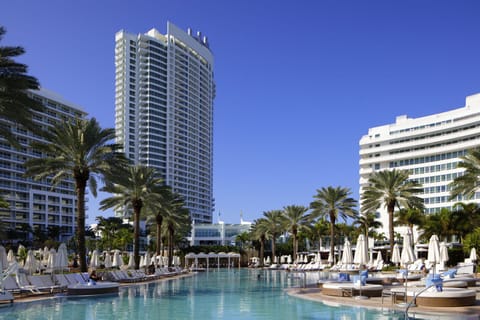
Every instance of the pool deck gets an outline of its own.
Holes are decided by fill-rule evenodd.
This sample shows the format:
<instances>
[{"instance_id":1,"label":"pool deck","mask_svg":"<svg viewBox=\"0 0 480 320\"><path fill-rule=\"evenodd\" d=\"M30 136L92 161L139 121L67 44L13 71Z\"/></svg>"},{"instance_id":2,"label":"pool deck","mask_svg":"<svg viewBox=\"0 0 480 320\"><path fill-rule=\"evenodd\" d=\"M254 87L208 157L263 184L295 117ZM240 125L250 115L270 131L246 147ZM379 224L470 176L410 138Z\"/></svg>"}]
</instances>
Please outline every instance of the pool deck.
<instances>
[{"instance_id":1,"label":"pool deck","mask_svg":"<svg viewBox=\"0 0 480 320\"><path fill-rule=\"evenodd\" d=\"M374 297L367 299L357 299L350 297L345 297L329 296L322 294L321 289L316 287L309 287L305 288L290 288L285 290L289 295L304 299L315 301L322 302L328 305L332 305L339 306L343 305L356 306L377 309L387 309L401 311L405 311L405 307L399 306L393 303L390 296L380 297ZM416 313L442 314L445 315L445 313L468 315L477 316L480 320L480 287L471 287L470 289L476 290L476 304L472 306L460 307L410 307L409 312L410 316ZM385 289L389 289L389 286L385 286Z\"/></svg>"}]
</instances>

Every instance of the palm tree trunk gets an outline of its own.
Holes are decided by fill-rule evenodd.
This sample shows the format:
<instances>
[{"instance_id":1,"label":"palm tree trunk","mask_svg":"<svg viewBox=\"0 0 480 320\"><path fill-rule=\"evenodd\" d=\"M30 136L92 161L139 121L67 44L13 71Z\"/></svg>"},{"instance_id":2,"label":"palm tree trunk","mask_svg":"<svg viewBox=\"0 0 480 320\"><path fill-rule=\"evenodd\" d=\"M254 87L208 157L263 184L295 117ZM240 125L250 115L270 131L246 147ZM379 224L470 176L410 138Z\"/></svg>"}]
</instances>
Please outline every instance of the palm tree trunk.
<instances>
[{"instance_id":1,"label":"palm tree trunk","mask_svg":"<svg viewBox=\"0 0 480 320\"><path fill-rule=\"evenodd\" d=\"M272 235L272 263L275 256L276 252L275 253L276 249L276 240L275 242L276 235L274 235L276 234Z\"/></svg>"},{"instance_id":2,"label":"palm tree trunk","mask_svg":"<svg viewBox=\"0 0 480 320\"><path fill-rule=\"evenodd\" d=\"M334 214L331 214L330 217L330 254L333 260L333 266L335 263L335 243L334 239L335 231L335 219Z\"/></svg>"},{"instance_id":3,"label":"palm tree trunk","mask_svg":"<svg viewBox=\"0 0 480 320\"><path fill-rule=\"evenodd\" d=\"M297 232L295 228L293 231L293 254L292 261L295 261L297 256L298 247L297 242Z\"/></svg>"},{"instance_id":4,"label":"palm tree trunk","mask_svg":"<svg viewBox=\"0 0 480 320\"><path fill-rule=\"evenodd\" d=\"M160 255L161 239L161 228L163 220L164 219L160 216L159 218L157 215L156 224L156 254L157 256Z\"/></svg>"},{"instance_id":5,"label":"palm tree trunk","mask_svg":"<svg viewBox=\"0 0 480 320\"><path fill-rule=\"evenodd\" d=\"M393 226L394 218L394 213L395 203L389 203L387 207L387 209L389 217L389 233L390 251L390 255L388 261L391 261L393 253L394 241L394 236L395 238L394 231L394 224Z\"/></svg>"},{"instance_id":6,"label":"palm tree trunk","mask_svg":"<svg viewBox=\"0 0 480 320\"><path fill-rule=\"evenodd\" d=\"M168 266L172 266L173 264L173 246L174 232L173 228L169 228L169 239L168 256Z\"/></svg>"},{"instance_id":7,"label":"palm tree trunk","mask_svg":"<svg viewBox=\"0 0 480 320\"><path fill-rule=\"evenodd\" d=\"M79 260L80 268L81 272L87 272L88 268L86 258L85 230L85 196L86 182L81 179L76 179L77 204L77 231L76 229L77 236L79 256Z\"/></svg>"},{"instance_id":8,"label":"palm tree trunk","mask_svg":"<svg viewBox=\"0 0 480 320\"><path fill-rule=\"evenodd\" d=\"M140 266L139 267L140 260L140 256L139 252L140 252L139 248L140 244L140 217L141 205L135 205L134 203L133 207L134 213L134 253L135 269L138 270Z\"/></svg>"},{"instance_id":9,"label":"palm tree trunk","mask_svg":"<svg viewBox=\"0 0 480 320\"><path fill-rule=\"evenodd\" d=\"M260 246L259 261L259 266L263 267L264 253L265 242L265 238L263 235L260 240Z\"/></svg>"}]
</instances>

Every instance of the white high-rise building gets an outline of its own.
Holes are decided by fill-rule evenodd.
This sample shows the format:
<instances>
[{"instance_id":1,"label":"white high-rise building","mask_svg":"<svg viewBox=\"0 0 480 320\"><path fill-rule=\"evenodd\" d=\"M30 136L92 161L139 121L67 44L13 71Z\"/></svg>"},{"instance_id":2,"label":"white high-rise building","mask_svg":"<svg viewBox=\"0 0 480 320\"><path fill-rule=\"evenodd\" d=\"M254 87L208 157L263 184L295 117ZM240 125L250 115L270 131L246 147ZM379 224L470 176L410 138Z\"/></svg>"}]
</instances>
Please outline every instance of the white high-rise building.
<instances>
[{"instance_id":1,"label":"white high-rise building","mask_svg":"<svg viewBox=\"0 0 480 320\"><path fill-rule=\"evenodd\" d=\"M12 123L12 132L22 147L20 149L12 147L6 140L0 137L0 187L3 197L9 204L9 209L0 209L0 220L6 229L19 231L24 229L21 225L28 225L34 230L39 230L46 232L53 227L53 231L58 232L59 240L64 241L74 235L76 224L76 196L73 178L62 182L53 189L48 180L35 181L31 178L24 177L25 168L24 164L29 158L42 156L29 145L35 141L42 141L40 137ZM53 92L42 89L29 92L32 98L41 102L45 108L45 112L33 114L33 119L39 126L48 127L61 121L65 121L79 117L83 117L87 114L79 107L67 101ZM31 235L23 234L27 238Z\"/></svg>"},{"instance_id":2,"label":"white high-rise building","mask_svg":"<svg viewBox=\"0 0 480 320\"><path fill-rule=\"evenodd\" d=\"M156 168L163 175L165 182L184 198L186 206L190 211L192 219L199 223L211 223L214 206L213 191L213 102L215 94L215 85L213 75L213 56L206 37L198 31L194 36L189 28L187 33L168 22L166 35L153 28L145 34L132 34L120 30L116 35L115 58L116 75L115 90L115 124L117 143L121 144L128 158L136 163Z\"/></svg>"},{"instance_id":3,"label":"white high-rise building","mask_svg":"<svg viewBox=\"0 0 480 320\"><path fill-rule=\"evenodd\" d=\"M372 172L395 168L408 170L410 174L409 179L414 180L423 185L423 194L419 195L424 201L427 214L438 212L442 208L451 209L456 202L463 201L469 202L474 201L480 203L480 193L476 193L475 198L469 201L459 198L449 201L450 183L464 170L457 167L461 156L465 155L468 150L480 146L480 93L466 97L465 107L445 112L418 118L409 118L405 115L397 117L395 123L368 129L368 135L363 136L360 141L360 197L363 189L367 184L369 176ZM379 208L379 219L383 225L382 231L388 236L388 215L385 208ZM400 228L398 232L406 232Z\"/></svg>"}]
</instances>

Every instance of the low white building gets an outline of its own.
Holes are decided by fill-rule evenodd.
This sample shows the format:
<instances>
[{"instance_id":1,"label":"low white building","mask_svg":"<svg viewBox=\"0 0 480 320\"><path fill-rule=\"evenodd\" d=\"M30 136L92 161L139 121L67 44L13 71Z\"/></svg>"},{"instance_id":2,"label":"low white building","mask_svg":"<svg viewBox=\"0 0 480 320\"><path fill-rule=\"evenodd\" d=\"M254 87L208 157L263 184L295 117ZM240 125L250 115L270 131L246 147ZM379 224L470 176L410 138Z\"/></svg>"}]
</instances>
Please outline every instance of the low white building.
<instances>
[{"instance_id":1,"label":"low white building","mask_svg":"<svg viewBox=\"0 0 480 320\"><path fill-rule=\"evenodd\" d=\"M457 167L461 157L470 149L480 147L480 93L466 97L465 106L460 108L419 118L410 118L405 115L397 117L395 123L371 128L360 140L360 158L359 162L360 170L360 197L369 179L370 174L376 171L394 168L408 170L410 174L409 179L419 182L423 187L423 193L419 195L424 201L427 214L438 212L443 208L451 209L454 204L465 199L459 197L450 201L450 183L464 170ZM384 207L378 209L378 217L383 225L382 231L388 238L388 215ZM477 193L473 199L469 201L480 202L480 193ZM396 228L396 232L405 233L405 228Z\"/></svg>"},{"instance_id":2,"label":"low white building","mask_svg":"<svg viewBox=\"0 0 480 320\"><path fill-rule=\"evenodd\" d=\"M244 221L241 217L240 224L228 224L222 221L215 224L204 224L192 223L192 228L191 235L188 239L191 246L198 245L235 245L237 235L250 230L252 223Z\"/></svg>"}]
</instances>

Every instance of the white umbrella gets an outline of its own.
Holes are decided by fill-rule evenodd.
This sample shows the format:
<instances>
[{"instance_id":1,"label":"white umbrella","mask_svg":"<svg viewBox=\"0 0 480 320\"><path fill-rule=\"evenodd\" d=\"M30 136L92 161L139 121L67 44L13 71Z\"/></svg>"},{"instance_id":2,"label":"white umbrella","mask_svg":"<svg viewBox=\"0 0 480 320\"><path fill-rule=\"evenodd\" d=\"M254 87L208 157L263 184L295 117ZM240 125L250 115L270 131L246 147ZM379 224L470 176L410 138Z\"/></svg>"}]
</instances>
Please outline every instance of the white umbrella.
<instances>
[{"instance_id":1,"label":"white umbrella","mask_svg":"<svg viewBox=\"0 0 480 320\"><path fill-rule=\"evenodd\" d=\"M435 274L435 270L436 264L440 262L440 254L438 238L436 235L432 235L429 241L428 247L428 251L427 260L431 263L433 264L433 274Z\"/></svg>"},{"instance_id":2,"label":"white umbrella","mask_svg":"<svg viewBox=\"0 0 480 320\"><path fill-rule=\"evenodd\" d=\"M381 251L378 251L377 256L375 261L375 265L378 266L382 261L383 263L383 259Z\"/></svg>"},{"instance_id":3,"label":"white umbrella","mask_svg":"<svg viewBox=\"0 0 480 320\"><path fill-rule=\"evenodd\" d=\"M49 253L46 265L47 269L53 270L55 267L56 254L56 250L53 248L52 248Z\"/></svg>"},{"instance_id":4,"label":"white umbrella","mask_svg":"<svg viewBox=\"0 0 480 320\"><path fill-rule=\"evenodd\" d=\"M344 247L343 250L342 257L341 261L343 265L347 265L352 263L353 259L352 254L350 241L349 243L348 239L345 239Z\"/></svg>"},{"instance_id":5,"label":"white umbrella","mask_svg":"<svg viewBox=\"0 0 480 320\"><path fill-rule=\"evenodd\" d=\"M36 272L38 268L38 264L36 258L35 258L32 250L28 250L27 255L24 266L23 268L30 274L32 274Z\"/></svg>"},{"instance_id":6,"label":"white umbrella","mask_svg":"<svg viewBox=\"0 0 480 320\"><path fill-rule=\"evenodd\" d=\"M127 267L129 269L134 269L135 267L134 255L132 251L129 256L129 261Z\"/></svg>"},{"instance_id":7,"label":"white umbrella","mask_svg":"<svg viewBox=\"0 0 480 320\"><path fill-rule=\"evenodd\" d=\"M68 267L68 254L66 246L63 242L59 247L57 251L57 254L55 258L55 267L60 270L62 270Z\"/></svg>"},{"instance_id":8,"label":"white umbrella","mask_svg":"<svg viewBox=\"0 0 480 320\"><path fill-rule=\"evenodd\" d=\"M120 254L120 252L119 250L115 250L114 252L112 264L112 267L119 268L123 266L123 260Z\"/></svg>"},{"instance_id":9,"label":"white umbrella","mask_svg":"<svg viewBox=\"0 0 480 320\"><path fill-rule=\"evenodd\" d=\"M99 252L98 250L94 250L92 253L90 261L90 268L94 269L99 267L100 266L99 257Z\"/></svg>"},{"instance_id":10,"label":"white umbrella","mask_svg":"<svg viewBox=\"0 0 480 320\"><path fill-rule=\"evenodd\" d=\"M42 264L47 265L48 263L49 256L50 250L45 246L43 250L43 252L41 249L42 260Z\"/></svg>"},{"instance_id":11,"label":"white umbrella","mask_svg":"<svg viewBox=\"0 0 480 320\"><path fill-rule=\"evenodd\" d=\"M407 265L412 263L416 260L415 257L411 244L410 238L410 234L407 233L404 237L403 240L403 247L401 253L400 262L403 266L407 266Z\"/></svg>"},{"instance_id":12,"label":"white umbrella","mask_svg":"<svg viewBox=\"0 0 480 320\"><path fill-rule=\"evenodd\" d=\"M292 263L292 259L291 255L288 255L287 258L287 264L291 264Z\"/></svg>"},{"instance_id":13,"label":"white umbrella","mask_svg":"<svg viewBox=\"0 0 480 320\"><path fill-rule=\"evenodd\" d=\"M269 264L267 265L271 264L271 260L270 256L267 256L266 260L266 264Z\"/></svg>"},{"instance_id":14,"label":"white umbrella","mask_svg":"<svg viewBox=\"0 0 480 320\"><path fill-rule=\"evenodd\" d=\"M106 269L108 269L112 268L112 258L109 252L106 252L104 260L104 265Z\"/></svg>"},{"instance_id":15,"label":"white umbrella","mask_svg":"<svg viewBox=\"0 0 480 320\"><path fill-rule=\"evenodd\" d=\"M334 259L331 252L330 251L327 259L327 261L329 264L333 264L334 260Z\"/></svg>"},{"instance_id":16,"label":"white umbrella","mask_svg":"<svg viewBox=\"0 0 480 320\"><path fill-rule=\"evenodd\" d=\"M399 244L395 244L393 248L393 254L392 252L391 262L396 263L394 264L399 264L401 262L400 251L398 245Z\"/></svg>"},{"instance_id":17,"label":"white umbrella","mask_svg":"<svg viewBox=\"0 0 480 320\"><path fill-rule=\"evenodd\" d=\"M362 234L360 234L357 240L356 248L354 257L353 262L361 266L366 264L368 261L368 256L366 248L365 236Z\"/></svg>"},{"instance_id":18,"label":"white umbrella","mask_svg":"<svg viewBox=\"0 0 480 320\"><path fill-rule=\"evenodd\" d=\"M0 246L0 274L3 270L7 269L9 264L7 256L6 249L2 246Z\"/></svg>"},{"instance_id":19,"label":"white umbrella","mask_svg":"<svg viewBox=\"0 0 480 320\"><path fill-rule=\"evenodd\" d=\"M277 264L278 262L277 263L278 259L276 255L273 259L275 260L273 260L274 264Z\"/></svg>"},{"instance_id":20,"label":"white umbrella","mask_svg":"<svg viewBox=\"0 0 480 320\"><path fill-rule=\"evenodd\" d=\"M442 266L442 270L445 266L445 263L449 260L448 251L447 247L445 242L441 242L440 245L440 262Z\"/></svg>"},{"instance_id":21,"label":"white umbrella","mask_svg":"<svg viewBox=\"0 0 480 320\"><path fill-rule=\"evenodd\" d=\"M8 252L7 257L8 262L11 263L16 262L16 258L14 253L12 249L11 248Z\"/></svg>"},{"instance_id":22,"label":"white umbrella","mask_svg":"<svg viewBox=\"0 0 480 320\"><path fill-rule=\"evenodd\" d=\"M475 247L472 247L470 254L470 256L469 257L472 262L476 262L477 260L477 256Z\"/></svg>"},{"instance_id":23,"label":"white umbrella","mask_svg":"<svg viewBox=\"0 0 480 320\"><path fill-rule=\"evenodd\" d=\"M304 263L308 263L308 256L306 255L304 255L303 263L304 261Z\"/></svg>"}]
</instances>

